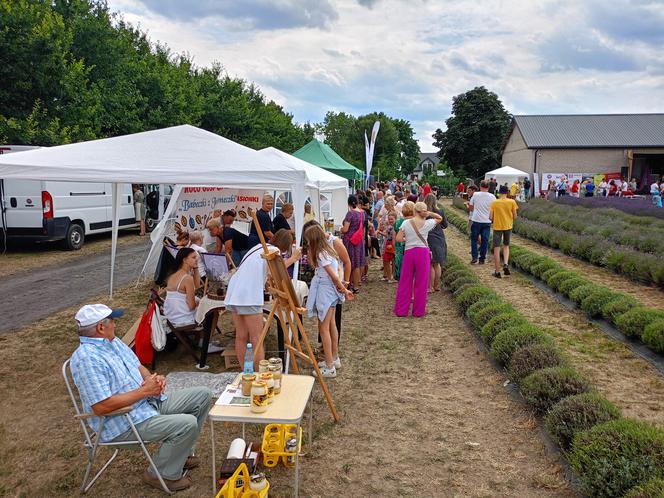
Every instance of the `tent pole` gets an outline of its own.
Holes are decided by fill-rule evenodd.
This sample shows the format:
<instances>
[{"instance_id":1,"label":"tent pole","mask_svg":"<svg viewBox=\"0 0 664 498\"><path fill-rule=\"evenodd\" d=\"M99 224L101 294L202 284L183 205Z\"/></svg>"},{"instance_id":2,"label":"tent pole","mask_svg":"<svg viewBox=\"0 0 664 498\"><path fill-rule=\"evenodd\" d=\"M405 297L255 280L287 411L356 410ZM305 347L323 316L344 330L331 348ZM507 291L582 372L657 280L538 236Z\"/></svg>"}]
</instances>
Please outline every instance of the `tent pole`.
<instances>
[{"instance_id":1,"label":"tent pole","mask_svg":"<svg viewBox=\"0 0 664 498\"><path fill-rule=\"evenodd\" d=\"M119 217L119 208L121 191L117 182L113 182L112 187L112 236L111 259L110 280L109 295L109 299L113 300L114 278L114 274L116 253L118 233Z\"/></svg>"}]
</instances>

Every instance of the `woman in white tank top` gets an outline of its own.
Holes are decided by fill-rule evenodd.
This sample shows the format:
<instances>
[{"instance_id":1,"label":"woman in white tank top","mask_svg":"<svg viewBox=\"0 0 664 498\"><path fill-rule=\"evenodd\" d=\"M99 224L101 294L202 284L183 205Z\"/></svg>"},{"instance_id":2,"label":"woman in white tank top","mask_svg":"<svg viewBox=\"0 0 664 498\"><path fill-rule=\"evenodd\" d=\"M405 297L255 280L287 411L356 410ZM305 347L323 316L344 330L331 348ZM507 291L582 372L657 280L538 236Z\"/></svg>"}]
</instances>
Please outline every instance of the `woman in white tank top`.
<instances>
[{"instance_id":1,"label":"woman in white tank top","mask_svg":"<svg viewBox=\"0 0 664 498\"><path fill-rule=\"evenodd\" d=\"M182 326L191 324L195 322L196 309L198 301L195 295L195 290L200 284L200 276L198 272L198 254L193 248L182 248L178 252L176 257L177 271L169 277L166 288L167 292L164 304L164 316L175 326Z\"/></svg>"}]
</instances>

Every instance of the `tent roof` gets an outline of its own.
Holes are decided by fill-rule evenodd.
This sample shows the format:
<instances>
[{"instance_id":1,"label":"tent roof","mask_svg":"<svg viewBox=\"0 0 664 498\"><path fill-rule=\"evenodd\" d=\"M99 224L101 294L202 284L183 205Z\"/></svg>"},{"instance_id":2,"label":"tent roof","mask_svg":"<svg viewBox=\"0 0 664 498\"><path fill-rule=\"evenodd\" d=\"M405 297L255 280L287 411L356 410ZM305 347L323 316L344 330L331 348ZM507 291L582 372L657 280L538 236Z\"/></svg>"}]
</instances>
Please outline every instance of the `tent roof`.
<instances>
[{"instance_id":1,"label":"tent roof","mask_svg":"<svg viewBox=\"0 0 664 498\"><path fill-rule=\"evenodd\" d=\"M347 189L348 185L348 181L342 177L313 164L286 153L273 147L269 147L258 151L258 153L275 160L283 161L296 169L305 171L307 178L307 186L322 190Z\"/></svg>"},{"instance_id":2,"label":"tent roof","mask_svg":"<svg viewBox=\"0 0 664 498\"><path fill-rule=\"evenodd\" d=\"M306 179L304 171L295 169L282 161L275 161L256 151L215 134L189 125L182 125L173 127L110 138L33 150L0 156L0 179L16 178L42 180L135 183L170 183L192 185L223 185L229 187L241 187L249 185L255 188L271 189L277 186L291 186L296 183L303 184Z\"/></svg>"},{"instance_id":3,"label":"tent roof","mask_svg":"<svg viewBox=\"0 0 664 498\"><path fill-rule=\"evenodd\" d=\"M486 176L529 176L528 173L509 166L504 166L497 169L486 173Z\"/></svg>"},{"instance_id":4,"label":"tent roof","mask_svg":"<svg viewBox=\"0 0 664 498\"><path fill-rule=\"evenodd\" d=\"M307 144L292 154L293 156L339 175L350 180L363 178L363 174L359 169L347 162L342 158L330 147L314 138Z\"/></svg>"}]
</instances>

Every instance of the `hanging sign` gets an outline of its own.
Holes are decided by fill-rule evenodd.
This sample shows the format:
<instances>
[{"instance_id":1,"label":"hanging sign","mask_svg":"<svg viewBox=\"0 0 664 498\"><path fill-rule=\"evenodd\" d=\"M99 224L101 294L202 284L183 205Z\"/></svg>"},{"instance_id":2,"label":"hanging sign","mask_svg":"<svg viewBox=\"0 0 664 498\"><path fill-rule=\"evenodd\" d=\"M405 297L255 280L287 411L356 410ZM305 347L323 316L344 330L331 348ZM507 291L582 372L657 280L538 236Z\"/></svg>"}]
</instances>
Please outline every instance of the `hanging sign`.
<instances>
[{"instance_id":1,"label":"hanging sign","mask_svg":"<svg viewBox=\"0 0 664 498\"><path fill-rule=\"evenodd\" d=\"M204 230L209 219L220 218L225 210L233 209L236 213L236 220L249 222L251 218L249 214L249 208L256 210L261 207L264 190L237 189L213 187L184 187L178 199L175 214L175 231L185 228L189 230Z\"/></svg>"}]
</instances>

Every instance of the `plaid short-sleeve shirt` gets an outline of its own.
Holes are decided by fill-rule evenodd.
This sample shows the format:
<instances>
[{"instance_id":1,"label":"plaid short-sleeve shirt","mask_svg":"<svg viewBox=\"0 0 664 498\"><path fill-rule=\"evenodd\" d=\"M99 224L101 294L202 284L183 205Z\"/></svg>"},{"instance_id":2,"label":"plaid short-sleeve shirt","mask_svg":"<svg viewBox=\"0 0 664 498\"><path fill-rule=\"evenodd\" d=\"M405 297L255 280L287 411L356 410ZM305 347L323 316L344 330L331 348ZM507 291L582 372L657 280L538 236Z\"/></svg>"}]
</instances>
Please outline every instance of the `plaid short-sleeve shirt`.
<instances>
[{"instance_id":1,"label":"plaid short-sleeve shirt","mask_svg":"<svg viewBox=\"0 0 664 498\"><path fill-rule=\"evenodd\" d=\"M139 388L144 382L139 370L140 363L138 359L128 346L116 337L111 341L101 338L80 337L80 345L71 357L71 370L74 381L78 389L85 412L92 412L91 406L114 395L128 392ZM101 441L109 441L131 429L125 417L107 417L101 436ZM159 414L157 410L145 399L135 403L129 415L135 425ZM93 430L98 431L100 418L94 417L89 420L89 424Z\"/></svg>"}]
</instances>

